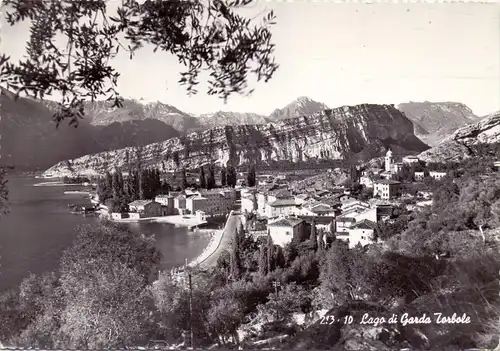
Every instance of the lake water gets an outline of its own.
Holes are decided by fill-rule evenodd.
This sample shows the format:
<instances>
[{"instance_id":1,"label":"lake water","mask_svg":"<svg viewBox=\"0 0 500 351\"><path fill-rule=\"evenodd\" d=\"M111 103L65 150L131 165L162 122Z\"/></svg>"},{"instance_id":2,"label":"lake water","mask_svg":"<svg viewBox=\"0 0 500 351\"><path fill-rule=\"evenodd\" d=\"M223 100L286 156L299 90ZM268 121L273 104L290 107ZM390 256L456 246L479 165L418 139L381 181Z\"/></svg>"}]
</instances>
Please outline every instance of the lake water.
<instances>
[{"instance_id":1,"label":"lake water","mask_svg":"<svg viewBox=\"0 0 500 351\"><path fill-rule=\"evenodd\" d=\"M0 218L0 291L18 287L20 282L31 273L38 274L58 269L62 251L71 245L76 235L75 229L78 225L98 222L97 218L70 214L68 204L90 204L89 200L82 195L76 194L64 194L65 191L80 190L78 186L32 186L45 180L26 177L24 178L10 178L8 182L9 192L9 214ZM155 234L158 250L164 255L161 264L161 269L169 269L183 264L186 259L191 260L200 254L208 243L209 238L206 234L190 232L185 228L163 223L132 223L127 224L135 233Z\"/></svg>"}]
</instances>

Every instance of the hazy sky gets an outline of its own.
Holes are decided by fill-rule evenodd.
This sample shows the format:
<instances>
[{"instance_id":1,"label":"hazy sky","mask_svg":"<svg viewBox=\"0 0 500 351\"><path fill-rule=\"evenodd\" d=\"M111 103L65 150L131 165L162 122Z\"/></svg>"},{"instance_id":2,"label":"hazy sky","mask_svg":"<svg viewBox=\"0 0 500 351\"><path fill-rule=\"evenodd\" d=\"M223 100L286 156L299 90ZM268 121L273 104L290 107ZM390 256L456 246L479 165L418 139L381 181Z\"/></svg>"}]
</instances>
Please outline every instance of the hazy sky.
<instances>
[{"instance_id":1,"label":"hazy sky","mask_svg":"<svg viewBox=\"0 0 500 351\"><path fill-rule=\"evenodd\" d=\"M226 105L220 99L206 95L206 85L200 86L200 91L195 97L188 97L184 88L177 86L180 68L175 58L163 53L154 54L147 48L142 49L132 61L125 54L115 59L115 66L121 74L118 91L124 96L166 102L190 113L205 113L220 110L268 114L276 108L280 108L300 96L307 96L333 107L366 103L397 103L411 101L454 101L466 103L478 116L500 110L500 7L496 4L449 3L445 4L396 4L392 3L360 4L341 4L328 1L290 1L262 0L243 12L253 17L265 8L274 10L278 22L273 31L276 47L276 58L281 67L270 82L254 84L255 92L251 97L232 96ZM24 52L24 39L27 35L28 25L10 28L2 21L1 50L18 59Z\"/></svg>"}]
</instances>

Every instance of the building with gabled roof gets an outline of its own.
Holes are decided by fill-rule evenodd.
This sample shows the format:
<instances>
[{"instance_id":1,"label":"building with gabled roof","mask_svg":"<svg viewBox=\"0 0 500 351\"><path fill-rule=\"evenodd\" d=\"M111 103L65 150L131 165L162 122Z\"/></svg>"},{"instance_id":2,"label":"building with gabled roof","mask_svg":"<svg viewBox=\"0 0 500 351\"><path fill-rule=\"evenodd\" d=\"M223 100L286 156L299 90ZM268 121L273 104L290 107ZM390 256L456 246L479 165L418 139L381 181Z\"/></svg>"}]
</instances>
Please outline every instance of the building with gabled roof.
<instances>
[{"instance_id":1,"label":"building with gabled roof","mask_svg":"<svg viewBox=\"0 0 500 351\"><path fill-rule=\"evenodd\" d=\"M375 232L377 225L376 223L367 219L364 219L360 221L353 224L348 228L347 232L336 233L336 237L341 240L347 241L349 245L349 248L353 248L360 244L363 247L367 245L371 244L375 242Z\"/></svg>"},{"instance_id":2,"label":"building with gabled roof","mask_svg":"<svg viewBox=\"0 0 500 351\"><path fill-rule=\"evenodd\" d=\"M294 198L290 198L288 199L278 199L274 201L267 203L265 207L265 215L269 218L273 218L283 216L287 216L295 214L296 208L297 210L297 205Z\"/></svg>"},{"instance_id":3,"label":"building with gabled roof","mask_svg":"<svg viewBox=\"0 0 500 351\"><path fill-rule=\"evenodd\" d=\"M153 200L136 200L128 204L129 210L131 214L130 218L137 218L152 217L161 216L162 212L161 211L161 204Z\"/></svg>"},{"instance_id":4,"label":"building with gabled roof","mask_svg":"<svg viewBox=\"0 0 500 351\"><path fill-rule=\"evenodd\" d=\"M279 245L283 247L291 241L295 237L301 237L304 233L304 226L305 222L303 219L294 217L286 217L267 223L267 232L271 237L274 244Z\"/></svg>"},{"instance_id":5,"label":"building with gabled roof","mask_svg":"<svg viewBox=\"0 0 500 351\"><path fill-rule=\"evenodd\" d=\"M314 223L315 227L319 230L323 230L327 232L334 232L335 230L335 217L329 216L315 217L317 216L299 216L299 218L303 219L307 224L311 225Z\"/></svg>"},{"instance_id":6,"label":"building with gabled roof","mask_svg":"<svg viewBox=\"0 0 500 351\"><path fill-rule=\"evenodd\" d=\"M402 188L400 182L390 179L381 179L374 181L373 185L374 197L378 196L383 199L391 199L395 197L400 197Z\"/></svg>"}]
</instances>

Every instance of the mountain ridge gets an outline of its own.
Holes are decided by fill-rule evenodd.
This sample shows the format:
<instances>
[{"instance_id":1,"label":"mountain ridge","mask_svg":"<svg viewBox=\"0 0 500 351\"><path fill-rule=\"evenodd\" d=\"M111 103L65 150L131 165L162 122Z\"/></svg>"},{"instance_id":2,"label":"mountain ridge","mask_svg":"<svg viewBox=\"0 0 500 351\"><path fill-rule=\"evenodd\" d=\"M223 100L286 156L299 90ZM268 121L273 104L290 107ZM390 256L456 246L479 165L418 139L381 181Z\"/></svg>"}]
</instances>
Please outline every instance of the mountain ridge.
<instances>
[{"instance_id":1,"label":"mountain ridge","mask_svg":"<svg viewBox=\"0 0 500 351\"><path fill-rule=\"evenodd\" d=\"M180 135L178 131L162 122L150 119L126 121L103 126L92 126L87 119L82 119L77 128L62 123L57 129L55 123L52 119L56 103L48 101L43 102L28 98L20 97L16 99L14 94L2 88L0 92L0 128L2 136L0 154L3 163L21 170L31 171L45 169L60 161L88 154L135 145L145 145L153 142Z\"/></svg>"},{"instance_id":2,"label":"mountain ridge","mask_svg":"<svg viewBox=\"0 0 500 351\"><path fill-rule=\"evenodd\" d=\"M206 130L191 133L187 135L148 145L141 149L141 162L146 166L159 166L164 170L174 170L180 167L195 168L207 163L242 165L254 162L268 164L282 160L297 162L326 159L342 159L351 158L375 145L377 154L384 154L387 147L399 147L408 153L420 152L429 148L413 134L413 123L392 105L363 104L355 106L330 109L310 115L265 124L216 127ZM111 165L115 166L126 167L126 161L136 150L128 148L71 160L71 168L81 173L105 172ZM71 172L66 163L61 162L47 170L47 174L66 174Z\"/></svg>"},{"instance_id":3,"label":"mountain ridge","mask_svg":"<svg viewBox=\"0 0 500 351\"><path fill-rule=\"evenodd\" d=\"M410 102L406 103L401 103L396 107L400 110L414 123L416 135L429 145L436 146L442 140L450 135L459 128L479 121L481 117L476 116L469 107L462 103L448 101L438 102L431 102L427 101L421 102Z\"/></svg>"},{"instance_id":4,"label":"mountain ridge","mask_svg":"<svg viewBox=\"0 0 500 351\"><path fill-rule=\"evenodd\" d=\"M495 144L500 142L500 110L484 117L476 123L470 124L458 129L451 135L446 138L436 146L421 153L419 156L422 160L429 162L454 162L463 160L475 156L474 152L471 147L481 144Z\"/></svg>"}]
</instances>

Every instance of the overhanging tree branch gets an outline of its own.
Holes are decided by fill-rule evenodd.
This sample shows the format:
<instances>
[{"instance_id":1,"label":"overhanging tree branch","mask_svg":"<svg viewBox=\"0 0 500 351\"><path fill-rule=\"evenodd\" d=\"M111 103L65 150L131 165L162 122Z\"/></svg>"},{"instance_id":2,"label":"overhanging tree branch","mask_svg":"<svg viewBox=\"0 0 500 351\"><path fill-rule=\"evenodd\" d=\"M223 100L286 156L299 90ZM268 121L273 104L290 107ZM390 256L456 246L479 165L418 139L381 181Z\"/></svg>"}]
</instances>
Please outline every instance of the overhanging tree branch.
<instances>
[{"instance_id":1,"label":"overhanging tree branch","mask_svg":"<svg viewBox=\"0 0 500 351\"><path fill-rule=\"evenodd\" d=\"M167 1L149 0L145 1L123 0L114 17L108 14L108 0L75 1L71 0L52 1L30 0L3 0L9 25L15 25L25 20L31 20L30 39L27 45L27 58L13 64L5 54L0 56L0 83L18 94L23 93L40 99L55 92L63 96L58 113L53 117L58 124L67 118L76 126L79 118L83 117L83 102L103 96L120 108L123 101L116 89L119 75L110 62L118 53L120 48L126 48L132 59L136 50L148 45L176 56L179 62L188 69L182 73L178 83L185 86L189 94L196 94L200 73L205 71L210 75L207 94L218 96L225 100L234 93L243 94L251 93L248 82L249 77L254 76L258 81L271 79L278 67L274 59L274 47L270 30L275 18L271 10L260 23L254 24L252 20L237 14L236 9L249 5L253 0ZM56 47L55 38L61 35L69 39L69 46L64 53Z\"/></svg>"}]
</instances>

